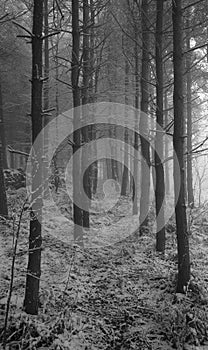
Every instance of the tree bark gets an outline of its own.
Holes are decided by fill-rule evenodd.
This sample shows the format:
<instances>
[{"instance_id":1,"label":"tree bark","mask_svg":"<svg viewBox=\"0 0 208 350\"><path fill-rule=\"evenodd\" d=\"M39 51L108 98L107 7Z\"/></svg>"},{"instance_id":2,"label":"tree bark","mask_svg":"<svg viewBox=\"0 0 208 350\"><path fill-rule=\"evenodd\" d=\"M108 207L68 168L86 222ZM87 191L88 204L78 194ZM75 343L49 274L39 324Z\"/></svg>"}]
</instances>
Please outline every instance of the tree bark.
<instances>
[{"instance_id":1,"label":"tree bark","mask_svg":"<svg viewBox=\"0 0 208 350\"><path fill-rule=\"evenodd\" d=\"M7 163L6 150L5 132L4 128L3 109L2 93L1 82L0 84L0 216L7 217L8 215L7 199L6 192L4 177L3 169L8 167Z\"/></svg>"},{"instance_id":2,"label":"tree bark","mask_svg":"<svg viewBox=\"0 0 208 350\"><path fill-rule=\"evenodd\" d=\"M170 184L169 169L169 165L167 161L165 163L165 186L166 194L169 195L170 193ZM165 123L165 128L168 124L168 98L167 93L165 90L164 99L164 107L165 113L164 111ZM165 159L167 159L169 155L169 145L168 140L169 139L165 138Z\"/></svg>"},{"instance_id":3,"label":"tree bark","mask_svg":"<svg viewBox=\"0 0 208 350\"><path fill-rule=\"evenodd\" d=\"M176 223L177 237L178 259L178 271L177 292L184 293L187 285L190 279L189 241L188 239L185 197L184 164L184 151L185 147L184 134L184 96L183 75L184 71L183 62L183 18L181 0L173 0L172 3L173 37L173 56L174 78L174 92L173 96L174 114L174 125L173 144L175 153L174 156L174 180L175 202L175 209ZM179 164L179 173L177 170L177 160Z\"/></svg>"},{"instance_id":4,"label":"tree bark","mask_svg":"<svg viewBox=\"0 0 208 350\"><path fill-rule=\"evenodd\" d=\"M134 163L133 172L134 183L133 190L133 215L137 215L138 213L138 160L138 145L139 141L138 128L138 118L139 98L139 77L138 56L138 42L137 44L138 36L137 29L136 27L134 28L135 36L134 59L135 59L135 122L134 143L134 160L133 165ZM141 212L141 207L140 210Z\"/></svg>"},{"instance_id":5,"label":"tree bark","mask_svg":"<svg viewBox=\"0 0 208 350\"><path fill-rule=\"evenodd\" d=\"M0 216L7 217L8 215L7 199L6 192L4 177L3 168L3 161L2 152L0 148Z\"/></svg>"},{"instance_id":6,"label":"tree bark","mask_svg":"<svg viewBox=\"0 0 208 350\"><path fill-rule=\"evenodd\" d=\"M121 194L122 196L126 196L127 194L129 183L129 172L128 168L129 156L128 154L129 150L129 144L128 146L129 139L128 130L129 129L125 128L124 133L124 164L122 177L121 190ZM128 97L129 77L129 64L126 58L125 63L125 105L128 106ZM128 116L126 112L125 118L129 117Z\"/></svg>"},{"instance_id":7,"label":"tree bark","mask_svg":"<svg viewBox=\"0 0 208 350\"><path fill-rule=\"evenodd\" d=\"M187 166L186 170L187 174L187 192L188 206L191 208L195 207L194 206L194 200L193 185L192 164L192 152L191 154L192 146L192 93L192 84L191 63L191 53L187 53L186 56L186 70L187 72L186 77L187 99L187 162ZM188 51L190 48L190 35L188 32L187 37L186 50ZM189 27L189 25L190 21L188 19L187 21L187 27Z\"/></svg>"},{"instance_id":8,"label":"tree bark","mask_svg":"<svg viewBox=\"0 0 208 350\"><path fill-rule=\"evenodd\" d=\"M42 166L40 162L37 166L36 163L36 157L41 160L43 148L43 145L40 144L40 148L36 151L40 152L39 156L36 154L32 159L32 190L31 201L32 205L30 223L29 246L29 251L25 293L24 306L26 313L34 315L38 313L39 295L39 288L41 272L41 247L42 243L41 230L42 204L42 189L41 185L42 175ZM42 128L42 39L41 39L43 27L43 0L34 0L33 17L32 56L32 88L31 105L32 127L32 141L33 143L40 132Z\"/></svg>"},{"instance_id":9,"label":"tree bark","mask_svg":"<svg viewBox=\"0 0 208 350\"><path fill-rule=\"evenodd\" d=\"M88 118L87 111L84 107L89 102L90 76L90 43L89 41L90 37L90 33L89 29L90 25L90 20L89 5L88 0L83 0L83 55L82 53L83 59L83 77L82 96L83 114L84 118ZM91 195L90 172L90 167L84 171L86 171L83 181L83 185L86 196L85 199L83 198L86 210L83 210L83 227L90 228L89 211L90 201ZM89 138L91 130L91 126L85 126L82 130L82 138L83 142L87 144L89 142ZM85 170L87 163L87 156L86 152L82 152L82 166Z\"/></svg>"},{"instance_id":10,"label":"tree bark","mask_svg":"<svg viewBox=\"0 0 208 350\"><path fill-rule=\"evenodd\" d=\"M80 91L79 82L79 74L80 64L79 60L80 48L80 39L79 16L79 0L72 0L72 51L71 78L73 98L73 105L74 109L73 122L74 128L73 141L74 145L73 150L73 209L74 231L74 241L81 246L83 246L83 233L82 226L83 222L82 214L82 210L77 204L79 200L80 196L80 168L81 166L79 157L75 157L75 152L79 149L81 142L80 119L80 111L79 107L81 103Z\"/></svg>"},{"instance_id":11,"label":"tree bark","mask_svg":"<svg viewBox=\"0 0 208 350\"><path fill-rule=\"evenodd\" d=\"M44 80L45 78L43 89L43 110L46 111L49 109L49 71L50 67L49 58L49 38L47 37L49 33L48 12L48 0L44 0L44 36L46 37L44 41ZM46 128L46 127L50 120L48 113L47 111L45 115L44 113L43 123L44 129L44 148L43 177L43 181L46 185L44 189L44 197L47 198L49 197L49 190L47 185L47 181L44 180L48 177L48 168L47 170L48 162L48 147L49 141L48 128Z\"/></svg>"},{"instance_id":12,"label":"tree bark","mask_svg":"<svg viewBox=\"0 0 208 350\"><path fill-rule=\"evenodd\" d=\"M164 207L164 202L165 192L163 160L163 139L160 132L156 132L155 149L155 164L156 184L155 191L156 213L157 230L156 239L156 251L164 253L165 249L165 230ZM163 63L163 18L164 0L157 0L157 6L156 33L155 37L156 65L156 122L157 122L156 126L163 128Z\"/></svg>"},{"instance_id":13,"label":"tree bark","mask_svg":"<svg viewBox=\"0 0 208 350\"><path fill-rule=\"evenodd\" d=\"M148 140L141 135L148 135L148 120L146 116L148 112L149 100L149 88L148 84L149 74L149 44L150 46L148 22L149 10L148 0L142 0L141 8L142 14L142 56L141 79L141 101L140 108L142 113L141 114L139 126L140 133L141 149L141 153L142 157L141 162L141 185L140 208L140 235L142 235L143 231L148 225L149 198L150 186L150 146Z\"/></svg>"},{"instance_id":14,"label":"tree bark","mask_svg":"<svg viewBox=\"0 0 208 350\"><path fill-rule=\"evenodd\" d=\"M7 169L8 167L7 156L6 143L5 130L4 123L3 106L2 90L2 86L0 82L0 142L2 157L2 165L3 169Z\"/></svg>"}]
</instances>

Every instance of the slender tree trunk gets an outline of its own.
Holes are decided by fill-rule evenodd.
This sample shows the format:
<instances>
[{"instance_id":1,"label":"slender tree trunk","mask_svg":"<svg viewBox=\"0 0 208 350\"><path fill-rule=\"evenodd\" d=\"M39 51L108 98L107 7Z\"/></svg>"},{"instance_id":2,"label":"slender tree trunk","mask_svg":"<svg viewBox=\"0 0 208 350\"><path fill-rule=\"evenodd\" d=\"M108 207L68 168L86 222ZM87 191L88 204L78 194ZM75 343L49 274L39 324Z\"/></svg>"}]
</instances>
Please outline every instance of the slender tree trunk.
<instances>
[{"instance_id":1,"label":"slender tree trunk","mask_svg":"<svg viewBox=\"0 0 208 350\"><path fill-rule=\"evenodd\" d=\"M0 143L1 151L0 149L2 156L2 165L3 169L7 169L8 168L7 157L6 143L5 132L4 123L3 106L2 91L2 87L0 82Z\"/></svg>"},{"instance_id":2,"label":"slender tree trunk","mask_svg":"<svg viewBox=\"0 0 208 350\"><path fill-rule=\"evenodd\" d=\"M90 0L89 2L90 10L90 30L89 28L90 35L89 42L90 48L89 52L90 58L90 71L89 92L89 102L92 103L94 102L96 98L95 93L95 86L94 81L95 75L94 71L95 53L95 7L94 0ZM94 162L91 168L90 173L91 194L95 194L97 190L98 174L98 161ZM96 125L91 125L89 136L90 136L90 140L95 140L96 138L97 131L96 129ZM92 151L95 156L97 151L96 147L96 143L92 147Z\"/></svg>"},{"instance_id":3,"label":"slender tree trunk","mask_svg":"<svg viewBox=\"0 0 208 350\"><path fill-rule=\"evenodd\" d=\"M187 158L186 162L187 166L186 170L187 174L187 188L188 202L188 206L192 208L194 207L194 200L193 185L192 164L192 152L191 154L192 146L192 94L192 90L191 92L192 84L191 63L191 53L187 53L186 58L186 70L187 72L186 77L187 99ZM190 37L189 32L187 38L187 43L186 47L187 51L190 49ZM187 27L189 27L189 25L190 21L188 19L187 21Z\"/></svg>"},{"instance_id":4,"label":"slender tree trunk","mask_svg":"<svg viewBox=\"0 0 208 350\"><path fill-rule=\"evenodd\" d=\"M3 167L3 162L2 151L1 142L0 144L0 216L7 217L8 215L7 199L6 195L6 191L4 178Z\"/></svg>"},{"instance_id":5,"label":"slender tree trunk","mask_svg":"<svg viewBox=\"0 0 208 350\"><path fill-rule=\"evenodd\" d=\"M95 17L94 0L89 0L89 6L90 10L89 15L90 24L89 33L89 51L90 69L89 90L89 96L90 102L94 102L94 97L95 99L94 92L94 81L93 83L94 75L94 63L95 37L95 32L94 28L95 24Z\"/></svg>"},{"instance_id":6,"label":"slender tree trunk","mask_svg":"<svg viewBox=\"0 0 208 350\"><path fill-rule=\"evenodd\" d=\"M122 196L126 196L127 194L129 183L129 174L128 168L129 154L128 156L129 148L129 144L128 146L129 139L128 130L129 129L125 128L124 133L124 163L122 179L121 190L121 194ZM125 60L125 105L128 106L128 95L129 79L128 74L129 76L129 64L127 60ZM125 118L128 118L128 116L126 112Z\"/></svg>"},{"instance_id":7,"label":"slender tree trunk","mask_svg":"<svg viewBox=\"0 0 208 350\"><path fill-rule=\"evenodd\" d=\"M24 306L26 312L34 315L38 313L39 292L39 288L41 272L41 247L42 243L41 230L42 204L42 190L41 186L42 174L41 163L39 163L37 167L35 156L32 160L32 188L31 203L32 203L30 224L29 245L29 251L26 284ZM33 143L40 132L42 128L42 39L41 39L43 27L43 0L34 0L33 17L32 55L32 102L31 110L32 122L32 141ZM38 159L41 159L42 153L42 144L39 150L40 154Z\"/></svg>"},{"instance_id":8,"label":"slender tree trunk","mask_svg":"<svg viewBox=\"0 0 208 350\"><path fill-rule=\"evenodd\" d=\"M43 102L44 110L48 110L49 106L49 41L48 37L46 37L44 41L44 78L46 79L44 83L43 96ZM44 35L46 36L48 36L49 30L48 25L49 27L48 20L48 0L44 0ZM44 117L44 125L45 127L48 123L49 121L49 118L47 114Z\"/></svg>"},{"instance_id":9,"label":"slender tree trunk","mask_svg":"<svg viewBox=\"0 0 208 350\"><path fill-rule=\"evenodd\" d=\"M90 25L89 6L88 0L83 0L83 79L82 96L83 114L84 118L88 118L87 111L83 106L89 103L90 73L90 43L89 41L90 37L90 33L89 29ZM86 196L85 199L83 198L86 210L83 210L83 227L90 228L89 214L89 210L91 194L90 173L90 167L87 168L85 174L83 181L83 185ZM82 130L82 136L83 142L87 144L89 141L89 137L91 129L91 126L85 126ZM85 169L87 165L87 156L86 152L83 152L82 163L83 169Z\"/></svg>"},{"instance_id":10,"label":"slender tree trunk","mask_svg":"<svg viewBox=\"0 0 208 350\"><path fill-rule=\"evenodd\" d=\"M112 179L116 180L114 181L119 181L119 162L117 162L117 150L115 145L113 143L112 148L112 153L114 158L112 160L111 158L112 175ZM118 130L117 125L114 125L113 127L112 125L111 136L113 139L117 139L117 132Z\"/></svg>"},{"instance_id":11,"label":"slender tree trunk","mask_svg":"<svg viewBox=\"0 0 208 350\"><path fill-rule=\"evenodd\" d=\"M135 67L135 122L134 143L134 163L133 176L134 180L133 193L133 215L137 215L138 213L138 163L139 159L138 158L138 145L139 141L138 128L138 118L139 98L139 80L138 53L138 46L137 41L138 39L137 28L134 29L135 35L135 45L134 49Z\"/></svg>"},{"instance_id":12,"label":"slender tree trunk","mask_svg":"<svg viewBox=\"0 0 208 350\"><path fill-rule=\"evenodd\" d=\"M165 193L163 159L163 139L160 132L156 132L155 149L155 162L156 184L155 192L156 210L157 231L156 238L156 251L164 253L165 249L165 229L164 206L164 201ZM164 0L158 0L157 3L156 36L155 34L156 48L156 118L157 126L163 127L163 62L163 18Z\"/></svg>"},{"instance_id":13,"label":"slender tree trunk","mask_svg":"<svg viewBox=\"0 0 208 350\"><path fill-rule=\"evenodd\" d=\"M56 116L60 115L59 114L59 86L58 82L59 74L59 60L58 56L59 50L59 36L57 33L57 41L55 45L55 72L56 82L55 99L56 112Z\"/></svg>"},{"instance_id":14,"label":"slender tree trunk","mask_svg":"<svg viewBox=\"0 0 208 350\"><path fill-rule=\"evenodd\" d=\"M150 126L151 130L155 130L156 128L155 111L155 109L153 105L152 105L150 109L150 117L151 115ZM151 175L152 177L153 189L157 188L156 187L156 170L154 164L151 168ZM155 147L151 147L150 150L151 161L153 165L155 162ZM152 93L154 96L154 89L151 90L153 90ZM156 133L155 135L154 134L156 140Z\"/></svg>"},{"instance_id":15,"label":"slender tree trunk","mask_svg":"<svg viewBox=\"0 0 208 350\"><path fill-rule=\"evenodd\" d=\"M170 184L169 169L169 165L167 161L165 163L165 186L166 194L170 195ZM164 107L165 113L164 111L165 123L165 128L168 124L168 101L167 92L165 92L164 97ZM169 146L167 136L165 139L165 159L167 159L169 155Z\"/></svg>"},{"instance_id":16,"label":"slender tree trunk","mask_svg":"<svg viewBox=\"0 0 208 350\"><path fill-rule=\"evenodd\" d=\"M72 66L71 77L73 97L74 116L73 117L74 130L73 140L74 144L73 151L74 156L73 157L73 209L74 231L74 239L79 245L83 246L82 213L81 208L77 206L80 196L80 168L81 166L79 157L75 157L75 152L79 149L81 142L80 121L80 109L75 107L79 107L81 103L80 95L79 78L79 63L80 39L79 16L79 0L72 0Z\"/></svg>"},{"instance_id":17,"label":"slender tree trunk","mask_svg":"<svg viewBox=\"0 0 208 350\"><path fill-rule=\"evenodd\" d=\"M177 292L184 293L184 289L187 285L190 279L189 241L188 239L186 210L185 202L184 165L184 148L185 141L184 136L184 99L183 95L184 91L183 82L183 75L184 71L183 62L183 25L182 2L181 0L172 0L172 7L173 31L173 55L174 77L174 92L173 96L174 112L174 125L173 144L175 153L174 156L174 180L175 202L176 227L177 233L178 261L178 273ZM177 159L179 164L179 173L177 170Z\"/></svg>"},{"instance_id":18,"label":"slender tree trunk","mask_svg":"<svg viewBox=\"0 0 208 350\"><path fill-rule=\"evenodd\" d=\"M49 38L47 37L49 32L48 13L48 0L44 0L44 34L46 38L45 37L44 44L44 80L45 78L43 89L43 109L45 112L43 120L44 132L44 158L43 171L44 191L44 196L45 198L49 197L49 190L47 185L47 181L45 180L48 176L48 168L47 170L48 162L48 147L49 141L48 128L45 128L47 124L48 124L50 120L49 115L47 111L49 108L49 68L50 70L49 63Z\"/></svg>"},{"instance_id":19,"label":"slender tree trunk","mask_svg":"<svg viewBox=\"0 0 208 350\"><path fill-rule=\"evenodd\" d=\"M58 56L59 50L59 34L57 34L56 42L55 43L54 47L54 51L53 55L55 64L55 77L56 81L55 88L55 103L56 113L56 117L59 115L59 85L58 81L59 75L59 60ZM57 155L54 155L53 160L54 160L54 164L55 170L57 167ZM58 122L57 117L56 120L56 141L58 138ZM57 189L58 191L58 186ZM53 47L53 44L52 45ZM59 184L58 185L59 187Z\"/></svg>"},{"instance_id":20,"label":"slender tree trunk","mask_svg":"<svg viewBox=\"0 0 208 350\"><path fill-rule=\"evenodd\" d=\"M140 108L142 113L141 114L139 126L140 134L141 146L141 153L142 157L141 162L141 186L140 209L140 235L142 235L143 231L148 225L149 197L150 189L150 146L148 140L141 135L148 135L148 120L146 116L148 112L149 100L149 88L148 84L149 74L149 30L148 26L149 22L148 15L149 17L149 9L148 0L142 0L141 8L142 14L142 57L141 80L141 101Z\"/></svg>"}]
</instances>

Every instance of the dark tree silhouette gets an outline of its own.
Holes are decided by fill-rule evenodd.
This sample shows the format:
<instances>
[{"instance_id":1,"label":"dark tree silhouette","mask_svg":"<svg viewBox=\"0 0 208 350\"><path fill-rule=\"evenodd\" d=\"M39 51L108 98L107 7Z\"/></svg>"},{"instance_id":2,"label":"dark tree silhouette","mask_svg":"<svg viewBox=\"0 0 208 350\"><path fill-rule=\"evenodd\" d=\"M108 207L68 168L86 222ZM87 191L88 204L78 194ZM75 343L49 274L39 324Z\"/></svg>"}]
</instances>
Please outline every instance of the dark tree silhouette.
<instances>
[{"instance_id":1,"label":"dark tree silhouette","mask_svg":"<svg viewBox=\"0 0 208 350\"><path fill-rule=\"evenodd\" d=\"M185 170L184 157L185 144L184 133L184 96L183 75L184 71L183 52L183 18L181 0L172 0L172 7L173 31L173 55L174 77L174 92L173 96L174 112L174 125L173 144L175 153L174 158L174 179L175 201L175 208L178 254L178 275L177 292L184 293L186 287L190 279L190 269L189 246L187 227L186 209L185 202L185 183L184 168ZM179 164L179 173L177 170L177 160Z\"/></svg>"},{"instance_id":2,"label":"dark tree silhouette","mask_svg":"<svg viewBox=\"0 0 208 350\"><path fill-rule=\"evenodd\" d=\"M32 194L31 203L32 203L30 224L29 245L29 252L27 272L24 305L25 311L30 314L38 314L39 288L41 272L41 247L42 243L41 230L42 200L41 185L42 176L40 163L36 166L35 158L37 155L32 159ZM40 132L42 128L42 41L43 19L43 0L34 0L33 14L32 47L32 87L31 106L32 128L32 141L33 143ZM40 149L38 151L42 153L42 145L40 145Z\"/></svg>"},{"instance_id":3,"label":"dark tree silhouette","mask_svg":"<svg viewBox=\"0 0 208 350\"><path fill-rule=\"evenodd\" d=\"M160 132L156 132L155 149L155 163L156 185L155 190L156 212L157 227L156 244L156 250L160 252L164 252L165 248L165 231L164 208L164 202L163 204L165 194L164 181L163 154L163 139ZM155 41L156 61L156 119L157 125L163 128L163 14L164 0L157 0L156 29Z\"/></svg>"}]
</instances>

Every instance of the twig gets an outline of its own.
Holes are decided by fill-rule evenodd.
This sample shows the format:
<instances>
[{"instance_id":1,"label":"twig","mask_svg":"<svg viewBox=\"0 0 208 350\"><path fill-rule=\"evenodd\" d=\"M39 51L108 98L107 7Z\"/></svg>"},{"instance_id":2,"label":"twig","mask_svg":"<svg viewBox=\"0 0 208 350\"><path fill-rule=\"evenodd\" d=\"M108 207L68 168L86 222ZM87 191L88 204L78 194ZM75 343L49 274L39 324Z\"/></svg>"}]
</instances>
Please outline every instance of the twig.
<instances>
[{"instance_id":1,"label":"twig","mask_svg":"<svg viewBox=\"0 0 208 350\"><path fill-rule=\"evenodd\" d=\"M60 31L56 31L56 32L51 33L47 35L41 37L41 40L44 40L55 35L57 35L61 33Z\"/></svg>"},{"instance_id":2,"label":"twig","mask_svg":"<svg viewBox=\"0 0 208 350\"><path fill-rule=\"evenodd\" d=\"M185 52L185 54L193 51L199 49L203 48L208 46L208 41L207 43L197 46L191 48Z\"/></svg>"},{"instance_id":3,"label":"twig","mask_svg":"<svg viewBox=\"0 0 208 350\"><path fill-rule=\"evenodd\" d=\"M183 11L189 8L197 5L197 4L202 2L204 0L199 0L193 3L189 4L182 9Z\"/></svg>"},{"instance_id":4,"label":"twig","mask_svg":"<svg viewBox=\"0 0 208 350\"><path fill-rule=\"evenodd\" d=\"M35 36L31 33L33 32L31 32L26 28L17 22L16 21L12 21L13 25L14 24L23 30L27 32L30 36L30 38L34 37Z\"/></svg>"},{"instance_id":5,"label":"twig","mask_svg":"<svg viewBox=\"0 0 208 350\"><path fill-rule=\"evenodd\" d=\"M29 157L29 154L28 153L17 150L15 150L10 146L7 147L9 152L12 153L14 153L26 156L27 157Z\"/></svg>"},{"instance_id":6,"label":"twig","mask_svg":"<svg viewBox=\"0 0 208 350\"><path fill-rule=\"evenodd\" d=\"M6 14L0 17L0 21L3 21L1 20L5 19L5 16L6 18L9 14L7 12Z\"/></svg>"}]
</instances>

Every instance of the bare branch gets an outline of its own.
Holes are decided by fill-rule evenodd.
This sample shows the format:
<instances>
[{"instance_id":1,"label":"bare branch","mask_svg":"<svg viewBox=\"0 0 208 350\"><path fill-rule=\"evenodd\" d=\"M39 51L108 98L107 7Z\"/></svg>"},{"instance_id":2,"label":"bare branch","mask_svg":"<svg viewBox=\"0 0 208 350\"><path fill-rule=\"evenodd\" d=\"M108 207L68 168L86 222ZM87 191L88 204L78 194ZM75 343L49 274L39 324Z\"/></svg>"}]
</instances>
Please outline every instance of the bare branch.
<instances>
[{"instance_id":1,"label":"bare branch","mask_svg":"<svg viewBox=\"0 0 208 350\"><path fill-rule=\"evenodd\" d=\"M9 14L8 13L6 14L1 17L0 16L0 21L1 21L6 18Z\"/></svg>"},{"instance_id":2,"label":"bare branch","mask_svg":"<svg viewBox=\"0 0 208 350\"><path fill-rule=\"evenodd\" d=\"M26 28L17 22L16 21L12 21L12 23L16 25L18 27L27 32L30 36L30 38L34 37L35 36L31 33L33 32L31 32Z\"/></svg>"},{"instance_id":3,"label":"bare branch","mask_svg":"<svg viewBox=\"0 0 208 350\"><path fill-rule=\"evenodd\" d=\"M61 33L61 31L57 31L52 33L51 33L47 35L41 37L42 40L44 40L48 38Z\"/></svg>"},{"instance_id":4,"label":"bare branch","mask_svg":"<svg viewBox=\"0 0 208 350\"><path fill-rule=\"evenodd\" d=\"M184 52L185 54L189 52L191 52L198 49L203 48L208 46L208 41L207 43L197 46L194 47Z\"/></svg>"},{"instance_id":5,"label":"bare branch","mask_svg":"<svg viewBox=\"0 0 208 350\"><path fill-rule=\"evenodd\" d=\"M198 4L199 3L203 2L205 0L199 0L194 3L190 4L186 6L182 9L183 11L189 8Z\"/></svg>"},{"instance_id":6,"label":"bare branch","mask_svg":"<svg viewBox=\"0 0 208 350\"><path fill-rule=\"evenodd\" d=\"M23 155L27 157L29 157L29 154L28 153L17 150L15 150L10 146L7 147L7 148L10 153L13 153Z\"/></svg>"}]
</instances>

